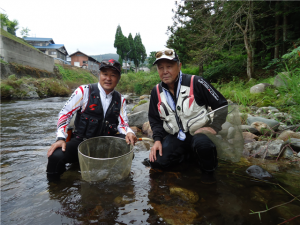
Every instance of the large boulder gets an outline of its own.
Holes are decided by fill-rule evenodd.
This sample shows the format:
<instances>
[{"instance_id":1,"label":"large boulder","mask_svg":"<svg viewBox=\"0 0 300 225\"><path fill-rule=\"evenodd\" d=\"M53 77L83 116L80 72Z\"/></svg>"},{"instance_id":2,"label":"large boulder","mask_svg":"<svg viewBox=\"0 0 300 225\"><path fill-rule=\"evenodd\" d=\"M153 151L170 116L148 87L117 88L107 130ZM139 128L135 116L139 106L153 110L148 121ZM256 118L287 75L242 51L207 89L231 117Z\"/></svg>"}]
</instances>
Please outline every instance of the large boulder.
<instances>
[{"instance_id":1,"label":"large boulder","mask_svg":"<svg viewBox=\"0 0 300 225\"><path fill-rule=\"evenodd\" d=\"M289 73L287 72L282 72L276 76L274 80L274 86L278 87L285 86L287 85L287 81L289 77Z\"/></svg>"},{"instance_id":2,"label":"large boulder","mask_svg":"<svg viewBox=\"0 0 300 225\"><path fill-rule=\"evenodd\" d=\"M250 125L255 122L262 122L266 124L271 128L274 130L277 130L280 124L279 122L273 119L268 119L261 117L248 117L247 120L247 124Z\"/></svg>"},{"instance_id":3,"label":"large boulder","mask_svg":"<svg viewBox=\"0 0 300 225\"><path fill-rule=\"evenodd\" d=\"M133 110L133 113L141 112L142 111L146 111L148 114L149 108L150 101L149 103L149 101L145 103L135 107Z\"/></svg>"},{"instance_id":4,"label":"large boulder","mask_svg":"<svg viewBox=\"0 0 300 225\"><path fill-rule=\"evenodd\" d=\"M128 116L129 124L129 126L135 126L141 129L144 123L148 121L148 112L144 111L142 111L140 112L134 113Z\"/></svg>"},{"instance_id":5,"label":"large boulder","mask_svg":"<svg viewBox=\"0 0 300 225\"><path fill-rule=\"evenodd\" d=\"M250 93L252 94L256 93L260 93L264 92L267 87L271 85L267 83L261 83L259 84L258 84L250 88Z\"/></svg>"},{"instance_id":6,"label":"large boulder","mask_svg":"<svg viewBox=\"0 0 300 225\"><path fill-rule=\"evenodd\" d=\"M150 125L149 121L145 123L144 123L142 127L142 131L145 135L146 133L148 137L151 138L152 138L153 134L153 132Z\"/></svg>"}]
</instances>

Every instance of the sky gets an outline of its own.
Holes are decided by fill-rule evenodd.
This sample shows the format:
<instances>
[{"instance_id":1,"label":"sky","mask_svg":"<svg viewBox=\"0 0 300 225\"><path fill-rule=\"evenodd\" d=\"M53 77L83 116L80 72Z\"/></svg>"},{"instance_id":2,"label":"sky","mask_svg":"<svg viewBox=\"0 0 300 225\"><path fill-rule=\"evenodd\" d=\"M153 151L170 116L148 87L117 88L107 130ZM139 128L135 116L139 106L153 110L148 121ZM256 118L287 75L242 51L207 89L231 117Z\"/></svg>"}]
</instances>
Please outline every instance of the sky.
<instances>
[{"instance_id":1,"label":"sky","mask_svg":"<svg viewBox=\"0 0 300 225\"><path fill-rule=\"evenodd\" d=\"M114 46L115 33L118 25L121 26L123 34L128 37L130 32L134 38L136 33L140 33L144 45L148 55L153 51L157 51L165 48L168 37L166 33L167 27L172 25L172 16L173 18L172 8L175 9L175 0L95 0L53 0L49 1L39 0L4 0L0 2L0 11L7 14L10 20L18 19L19 25L19 29L17 32L17 36L21 37L20 32L23 26L30 28L29 36L48 38L52 38L56 44L64 44L69 54L78 50L83 52L88 55L95 55L109 53L116 53Z\"/></svg>"}]
</instances>

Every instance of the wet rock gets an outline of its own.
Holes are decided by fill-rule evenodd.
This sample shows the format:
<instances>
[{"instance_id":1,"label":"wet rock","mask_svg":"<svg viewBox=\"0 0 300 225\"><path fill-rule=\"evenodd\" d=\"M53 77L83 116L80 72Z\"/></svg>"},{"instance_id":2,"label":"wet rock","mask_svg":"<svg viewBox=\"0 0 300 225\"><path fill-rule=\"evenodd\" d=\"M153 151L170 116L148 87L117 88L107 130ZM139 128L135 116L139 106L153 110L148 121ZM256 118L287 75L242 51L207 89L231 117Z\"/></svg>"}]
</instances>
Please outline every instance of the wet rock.
<instances>
[{"instance_id":1,"label":"wet rock","mask_svg":"<svg viewBox=\"0 0 300 225\"><path fill-rule=\"evenodd\" d=\"M257 129L248 125L242 125L240 126L242 131L245 132L250 132L254 134L255 134L259 133Z\"/></svg>"},{"instance_id":2,"label":"wet rock","mask_svg":"<svg viewBox=\"0 0 300 225\"><path fill-rule=\"evenodd\" d=\"M251 139L249 140L253 139L257 140L260 138L254 134L253 134L249 132L243 132L243 136L244 140L247 140Z\"/></svg>"},{"instance_id":3,"label":"wet rock","mask_svg":"<svg viewBox=\"0 0 300 225\"><path fill-rule=\"evenodd\" d=\"M267 193L269 192L265 190L260 187L256 186L254 187L253 187L251 191L251 195L254 196L250 199L252 200L266 204L268 203L268 198L269 200L270 193Z\"/></svg>"},{"instance_id":4,"label":"wet rock","mask_svg":"<svg viewBox=\"0 0 300 225\"><path fill-rule=\"evenodd\" d=\"M140 112L134 113L128 116L129 124L129 126L135 126L141 129L144 123L148 121L148 113L146 111L142 111Z\"/></svg>"},{"instance_id":5,"label":"wet rock","mask_svg":"<svg viewBox=\"0 0 300 225\"><path fill-rule=\"evenodd\" d=\"M258 130L260 134L266 135L270 135L274 132L266 123L260 122L254 122L250 125L253 127Z\"/></svg>"},{"instance_id":6,"label":"wet rock","mask_svg":"<svg viewBox=\"0 0 300 225\"><path fill-rule=\"evenodd\" d=\"M188 204L184 206L175 205L169 206L164 204L160 205L155 203L151 203L152 206L159 216L163 218L168 224L175 225L179 225L192 224L194 219L198 216L198 214L196 210L191 207L192 206Z\"/></svg>"},{"instance_id":7,"label":"wet rock","mask_svg":"<svg viewBox=\"0 0 300 225\"><path fill-rule=\"evenodd\" d=\"M152 138L153 134L149 121L145 123L144 123L142 128L142 132L145 134L147 134L147 137Z\"/></svg>"},{"instance_id":8,"label":"wet rock","mask_svg":"<svg viewBox=\"0 0 300 225\"><path fill-rule=\"evenodd\" d=\"M198 201L199 199L199 197L197 193L184 188L178 187L177 187L173 186L175 187L170 187L170 194L173 195L179 196L181 198L186 201L190 203L194 203Z\"/></svg>"},{"instance_id":9,"label":"wet rock","mask_svg":"<svg viewBox=\"0 0 300 225\"><path fill-rule=\"evenodd\" d=\"M141 97L140 95L140 100L142 100L148 98L149 100L150 96L151 95L142 95Z\"/></svg>"},{"instance_id":10,"label":"wet rock","mask_svg":"<svg viewBox=\"0 0 300 225\"><path fill-rule=\"evenodd\" d=\"M149 101L145 103L135 107L133 110L133 113L141 112L142 111L146 111L148 114L149 108L149 104L150 102Z\"/></svg>"},{"instance_id":11,"label":"wet rock","mask_svg":"<svg viewBox=\"0 0 300 225\"><path fill-rule=\"evenodd\" d=\"M262 168L256 165L253 165L251 166L246 169L246 173L251 176L259 179L263 179L272 178L272 175Z\"/></svg>"},{"instance_id":12,"label":"wet rock","mask_svg":"<svg viewBox=\"0 0 300 225\"><path fill-rule=\"evenodd\" d=\"M284 142L284 145L289 144L292 149L297 152L300 152L300 139L292 138L291 138Z\"/></svg>"},{"instance_id":13,"label":"wet rock","mask_svg":"<svg viewBox=\"0 0 300 225\"><path fill-rule=\"evenodd\" d=\"M287 147L288 148L285 148L283 153L282 156L284 158L288 159L292 159L294 156L293 152L291 148Z\"/></svg>"},{"instance_id":14,"label":"wet rock","mask_svg":"<svg viewBox=\"0 0 300 225\"><path fill-rule=\"evenodd\" d=\"M290 138L293 138L300 139L300 132L294 132L290 130L286 130L284 131L279 135L277 139L284 140L282 141L286 141Z\"/></svg>"},{"instance_id":15,"label":"wet rock","mask_svg":"<svg viewBox=\"0 0 300 225\"><path fill-rule=\"evenodd\" d=\"M280 124L279 122L273 119L268 119L261 117L248 117L247 122L248 125L250 125L255 122L262 122L266 124L271 128L274 130L277 130Z\"/></svg>"},{"instance_id":16,"label":"wet rock","mask_svg":"<svg viewBox=\"0 0 300 225\"><path fill-rule=\"evenodd\" d=\"M252 94L257 93L261 93L265 91L268 86L269 88L270 84L266 83L259 83L261 84L254 85L254 86L250 88L250 93Z\"/></svg>"}]
</instances>

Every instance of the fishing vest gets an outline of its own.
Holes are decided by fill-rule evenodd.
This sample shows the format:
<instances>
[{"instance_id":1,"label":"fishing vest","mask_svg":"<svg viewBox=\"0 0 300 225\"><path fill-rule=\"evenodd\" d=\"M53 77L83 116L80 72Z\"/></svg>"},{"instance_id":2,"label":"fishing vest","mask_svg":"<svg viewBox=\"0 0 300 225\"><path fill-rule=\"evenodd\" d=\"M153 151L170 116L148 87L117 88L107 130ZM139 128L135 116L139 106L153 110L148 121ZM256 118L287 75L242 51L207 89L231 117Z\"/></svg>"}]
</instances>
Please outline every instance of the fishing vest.
<instances>
[{"instance_id":1,"label":"fishing vest","mask_svg":"<svg viewBox=\"0 0 300 225\"><path fill-rule=\"evenodd\" d=\"M175 110L174 112L167 102L161 83L157 84L156 88L158 99L158 104L157 106L160 117L163 122L163 127L165 131L173 135L179 132L181 126L182 132L189 132L192 136L196 130L206 125L209 121L209 117L206 116L207 111L206 106L199 106L196 102L194 96L194 79L195 75L183 75Z\"/></svg>"},{"instance_id":2,"label":"fishing vest","mask_svg":"<svg viewBox=\"0 0 300 225\"><path fill-rule=\"evenodd\" d=\"M105 117L104 118L104 113L101 101L100 92L99 93L98 83L89 85L89 98L87 106L83 112L77 111L76 119L74 123L75 125L75 129L74 133L81 138L89 138L99 136L110 136L114 135L118 132L117 128L118 124L118 118L120 114L121 102L121 95L116 91L114 91L111 102L107 110Z\"/></svg>"}]
</instances>

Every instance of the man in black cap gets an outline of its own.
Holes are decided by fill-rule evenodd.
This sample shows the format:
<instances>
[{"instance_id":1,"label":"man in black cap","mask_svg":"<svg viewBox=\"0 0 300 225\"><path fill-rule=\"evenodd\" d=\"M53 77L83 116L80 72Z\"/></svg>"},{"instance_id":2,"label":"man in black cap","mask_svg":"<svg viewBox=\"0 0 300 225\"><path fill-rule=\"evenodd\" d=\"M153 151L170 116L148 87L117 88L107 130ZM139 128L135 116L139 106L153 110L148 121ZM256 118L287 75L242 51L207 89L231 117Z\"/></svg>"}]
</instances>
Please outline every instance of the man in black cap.
<instances>
[{"instance_id":1,"label":"man in black cap","mask_svg":"<svg viewBox=\"0 0 300 225\"><path fill-rule=\"evenodd\" d=\"M128 144L135 144L137 139L134 133L128 125L128 119L126 113L126 101L121 95L121 94L114 90L120 79L121 75L121 66L119 62L113 59L101 61L100 70L99 83L86 85L82 85L75 90L60 112L57 127L57 135L56 142L52 144L47 154L48 158L47 173L48 180L53 180L59 178L61 174L65 171L65 164L68 163L78 162L78 156L77 147L83 140L98 136L116 136L124 138ZM71 119L76 112L75 126L75 130L70 141L66 143L68 125L69 125Z\"/></svg>"},{"instance_id":2,"label":"man in black cap","mask_svg":"<svg viewBox=\"0 0 300 225\"><path fill-rule=\"evenodd\" d=\"M215 134L222 129L221 125L225 122L227 113L227 101L208 81L199 76L184 74L181 71L181 64L178 56L173 49L166 49L155 53L156 60L152 65L156 65L162 83L157 84L152 90L149 108L149 120L153 133L154 145L150 151L148 162L152 168L157 168L164 169L181 163L188 155L197 161L203 173L201 179L202 183L215 183L214 172L217 166L217 154L216 147L212 141L203 133L207 132ZM214 110L222 107L226 110L221 113L216 112L212 121L206 114L209 106Z\"/></svg>"}]
</instances>

